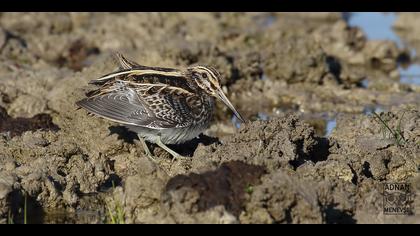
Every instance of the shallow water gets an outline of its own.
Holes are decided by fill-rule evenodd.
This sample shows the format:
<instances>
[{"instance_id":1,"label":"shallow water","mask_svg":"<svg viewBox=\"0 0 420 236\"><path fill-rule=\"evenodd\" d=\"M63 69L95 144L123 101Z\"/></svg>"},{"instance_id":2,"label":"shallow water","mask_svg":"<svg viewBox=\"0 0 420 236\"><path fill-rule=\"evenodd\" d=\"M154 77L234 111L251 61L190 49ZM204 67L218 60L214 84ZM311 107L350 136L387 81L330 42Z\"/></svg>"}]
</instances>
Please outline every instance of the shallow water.
<instances>
[{"instance_id":1,"label":"shallow water","mask_svg":"<svg viewBox=\"0 0 420 236\"><path fill-rule=\"evenodd\" d=\"M367 12L354 12L349 16L348 22L350 26L355 26L359 27L364 31L366 36L368 40L390 40L396 42L399 47L403 47L403 44L401 40L397 35L392 29L392 26L395 21L397 17L395 13L391 12L392 13Z\"/></svg>"},{"instance_id":2,"label":"shallow water","mask_svg":"<svg viewBox=\"0 0 420 236\"><path fill-rule=\"evenodd\" d=\"M418 64L413 64L406 68L407 69L400 68L401 77L400 82L405 84L409 84L420 85L420 65Z\"/></svg>"},{"instance_id":3,"label":"shallow water","mask_svg":"<svg viewBox=\"0 0 420 236\"><path fill-rule=\"evenodd\" d=\"M366 36L368 40L389 40L395 42L399 48L409 47L404 44L400 37L395 33L393 29L393 25L397 18L396 13L390 12L391 13L368 12L356 12L349 15L348 21L349 25L356 26L360 28L364 31ZM405 68L401 66L399 68L400 76L400 82L405 84L409 84L420 85L420 64L412 64ZM414 50L416 49L408 48L411 53L411 57L413 57L418 53ZM368 81L364 81L363 86L367 86Z\"/></svg>"},{"instance_id":4,"label":"shallow water","mask_svg":"<svg viewBox=\"0 0 420 236\"><path fill-rule=\"evenodd\" d=\"M374 106L369 106L365 107L364 112L363 110L363 114L368 115L372 114L373 112L380 113L378 112L383 112L384 110L384 108L382 106L378 105Z\"/></svg>"},{"instance_id":5,"label":"shallow water","mask_svg":"<svg viewBox=\"0 0 420 236\"><path fill-rule=\"evenodd\" d=\"M403 49L408 47L394 31L393 29L393 25L397 18L397 14L393 12L388 13L370 12L354 12L350 13L343 13L343 18L346 19L350 26L360 27L364 32L368 40L389 40L395 42L399 48ZM328 137L336 126L336 116L326 116L322 114L307 114L304 112L301 114L303 119L314 122L321 120L323 120L326 126L315 127L318 133ZM402 68L401 64L398 69L400 73L400 82L404 84L409 84L420 85L420 64L411 64ZM379 104L377 105L369 106L364 109L363 113L367 115L372 113L373 111L380 112L385 109ZM263 120L268 120L271 116L275 116L277 114L268 114L260 110L256 115L256 119ZM361 81L361 87L368 88L370 82L367 78ZM240 123L236 117L232 117L232 122L236 128L240 128ZM266 25L270 25L275 19L272 15L266 20ZM278 107L278 109L284 112L292 110L297 111L292 108L286 108ZM415 49L409 49L412 58L416 55ZM264 73L260 79L265 80L269 79Z\"/></svg>"},{"instance_id":6,"label":"shallow water","mask_svg":"<svg viewBox=\"0 0 420 236\"><path fill-rule=\"evenodd\" d=\"M389 40L395 42L399 48L407 47L393 29L393 25L397 17L396 13L392 12L387 13L371 12L354 12L347 15L349 25L360 27L365 33L368 40ZM409 84L420 85L420 64L411 64L405 68L399 65L400 78L400 82L404 84ZM326 119L325 136L329 136L334 128L336 127L336 118ZM365 108L363 113L367 115L372 114L372 112L381 112L385 109L380 105L376 105L374 106ZM369 84L369 80L365 79L362 82L362 87L367 88ZM413 58L416 54L416 50L410 48L411 56Z\"/></svg>"},{"instance_id":7,"label":"shallow water","mask_svg":"<svg viewBox=\"0 0 420 236\"><path fill-rule=\"evenodd\" d=\"M330 119L332 120L327 120L326 128L325 132L325 136L329 136L333 130L336 126L337 124L337 120L335 119Z\"/></svg>"},{"instance_id":8,"label":"shallow water","mask_svg":"<svg viewBox=\"0 0 420 236\"><path fill-rule=\"evenodd\" d=\"M239 129L241 125L241 122L234 114L231 119L232 124L238 129Z\"/></svg>"}]
</instances>

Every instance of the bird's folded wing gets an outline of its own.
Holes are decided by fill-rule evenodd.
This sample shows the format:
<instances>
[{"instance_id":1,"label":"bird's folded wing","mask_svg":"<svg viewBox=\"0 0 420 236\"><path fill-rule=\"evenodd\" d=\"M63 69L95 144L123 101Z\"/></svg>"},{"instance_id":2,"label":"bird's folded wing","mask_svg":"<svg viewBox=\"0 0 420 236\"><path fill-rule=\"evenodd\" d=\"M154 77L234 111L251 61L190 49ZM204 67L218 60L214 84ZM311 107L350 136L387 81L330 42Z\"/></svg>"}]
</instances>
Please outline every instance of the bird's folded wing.
<instances>
[{"instance_id":1,"label":"bird's folded wing","mask_svg":"<svg viewBox=\"0 0 420 236\"><path fill-rule=\"evenodd\" d=\"M163 129L176 127L176 123L170 120L161 119L157 117L149 110L147 106L137 95L134 90L127 90L123 91L116 91L83 99L75 104L96 115L122 124L140 126L155 129Z\"/></svg>"}]
</instances>

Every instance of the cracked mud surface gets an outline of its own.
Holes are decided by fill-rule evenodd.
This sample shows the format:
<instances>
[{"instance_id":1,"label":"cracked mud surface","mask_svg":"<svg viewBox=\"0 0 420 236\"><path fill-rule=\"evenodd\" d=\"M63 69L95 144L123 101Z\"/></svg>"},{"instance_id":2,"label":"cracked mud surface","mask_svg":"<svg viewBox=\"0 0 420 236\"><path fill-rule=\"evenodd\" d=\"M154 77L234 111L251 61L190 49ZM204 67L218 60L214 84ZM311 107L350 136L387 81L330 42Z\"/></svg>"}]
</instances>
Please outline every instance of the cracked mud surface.
<instances>
[{"instance_id":1,"label":"cracked mud surface","mask_svg":"<svg viewBox=\"0 0 420 236\"><path fill-rule=\"evenodd\" d=\"M284 14L252 13L166 13L1 13L0 18L0 178L0 222L22 223L24 200L28 203L29 223L109 223L108 207L119 203L128 223L420 223L419 213L409 216L385 216L382 207L382 189L385 182L409 182L416 194L420 189L419 167L420 163L420 87L399 82L398 62L408 54L392 42L367 40L361 29L349 26L339 13ZM199 138L173 148L190 159L171 162L170 155L155 145L150 145L158 163L152 163L145 155L137 137L117 124L89 115L74 105L89 88L88 81L115 70L111 56L113 51L119 51L140 64L156 66L181 67L196 63L212 65L224 75L222 83L233 104L250 121L237 128L229 110L219 103L211 126ZM378 106L385 109L379 115L392 130L399 130L404 139L400 143L393 139L378 118L369 112ZM337 116L337 125L329 136L324 135L326 117ZM414 209L420 209L420 197L413 201ZM398 21L408 21L410 16L403 16ZM407 32L416 25L412 23L405 28ZM368 86L361 85L364 80L369 80Z\"/></svg>"}]
</instances>

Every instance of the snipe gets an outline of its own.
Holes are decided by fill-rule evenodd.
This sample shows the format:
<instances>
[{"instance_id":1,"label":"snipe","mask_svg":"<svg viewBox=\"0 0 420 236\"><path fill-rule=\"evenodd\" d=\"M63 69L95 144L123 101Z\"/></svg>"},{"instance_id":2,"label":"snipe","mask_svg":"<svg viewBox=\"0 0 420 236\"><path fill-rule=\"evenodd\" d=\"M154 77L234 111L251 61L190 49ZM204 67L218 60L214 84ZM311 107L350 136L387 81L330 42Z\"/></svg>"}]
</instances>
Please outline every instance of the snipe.
<instances>
[{"instance_id":1,"label":"snipe","mask_svg":"<svg viewBox=\"0 0 420 236\"><path fill-rule=\"evenodd\" d=\"M124 125L138 134L147 156L154 159L145 141L157 144L168 152L175 158L182 157L177 153L165 145L167 144L181 144L196 137L208 127L214 110L214 98L218 98L233 111L236 116L244 123L244 120L225 95L220 86L220 75L214 68L206 66L194 66L181 70L170 68L150 67L140 65L117 53L115 57L119 65L119 70L88 82L99 87L95 90L86 93L87 97L77 102L77 105L98 116Z\"/></svg>"}]
</instances>

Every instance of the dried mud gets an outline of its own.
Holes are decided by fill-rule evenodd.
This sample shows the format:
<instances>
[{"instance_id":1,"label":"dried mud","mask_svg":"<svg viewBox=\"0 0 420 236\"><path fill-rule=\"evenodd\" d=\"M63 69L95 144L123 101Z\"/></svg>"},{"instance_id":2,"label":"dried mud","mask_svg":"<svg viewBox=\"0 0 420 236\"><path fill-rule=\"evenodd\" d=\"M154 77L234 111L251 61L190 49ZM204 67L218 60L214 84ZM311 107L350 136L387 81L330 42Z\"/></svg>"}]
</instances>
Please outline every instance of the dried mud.
<instances>
[{"instance_id":1,"label":"dried mud","mask_svg":"<svg viewBox=\"0 0 420 236\"><path fill-rule=\"evenodd\" d=\"M399 49L393 42L368 40L360 29L349 26L339 13L290 14L286 13L5 13L0 14L0 195L0 223L22 223L25 200L30 223L110 223L109 211L124 211L124 222L134 223L420 223L419 215L401 216L384 216L382 206L382 187L385 182L410 182L415 194L420 190L419 168L420 164L420 92L419 86L399 83L398 65L401 58L408 57L406 50ZM213 124L199 138L173 148L190 159L172 162L168 153L153 144L152 149L158 163L151 162L145 155L136 135L114 123L89 115L74 105L89 88L88 81L116 69L110 56L116 50L143 65L181 67L196 63L214 65L224 76L221 84L236 108L251 121L238 127L229 110L218 102ZM404 139L397 143L378 118L370 113L376 106L385 109L379 115L391 129L400 131ZM337 125L329 136L325 136L326 119L337 116ZM420 200L417 196L412 204L419 213ZM365 80L369 81L368 86L362 86Z\"/></svg>"}]
</instances>

